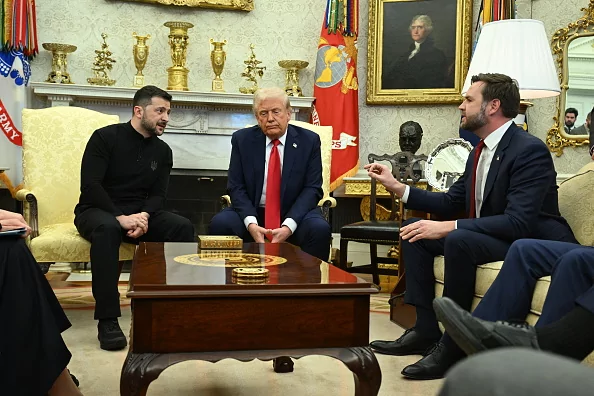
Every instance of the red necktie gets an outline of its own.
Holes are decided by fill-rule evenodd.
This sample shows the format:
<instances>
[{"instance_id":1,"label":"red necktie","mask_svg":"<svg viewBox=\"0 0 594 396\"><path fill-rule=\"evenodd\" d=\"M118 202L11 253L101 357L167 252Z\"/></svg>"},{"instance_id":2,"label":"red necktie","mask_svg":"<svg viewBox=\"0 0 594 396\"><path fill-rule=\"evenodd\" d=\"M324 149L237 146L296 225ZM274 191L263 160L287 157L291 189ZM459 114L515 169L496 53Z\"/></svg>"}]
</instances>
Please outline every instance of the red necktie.
<instances>
[{"instance_id":1,"label":"red necktie","mask_svg":"<svg viewBox=\"0 0 594 396\"><path fill-rule=\"evenodd\" d=\"M268 169L266 189L265 218L265 229L273 229L280 228L280 213L281 209L280 202L281 178L281 166L280 157L277 146L281 142L277 139L272 141L273 145L268 162Z\"/></svg>"},{"instance_id":2,"label":"red necktie","mask_svg":"<svg viewBox=\"0 0 594 396\"><path fill-rule=\"evenodd\" d=\"M470 200L470 208L468 218L476 218L476 178L477 168L481 153L485 145L483 140L480 141L475 148L473 168L471 189Z\"/></svg>"}]
</instances>

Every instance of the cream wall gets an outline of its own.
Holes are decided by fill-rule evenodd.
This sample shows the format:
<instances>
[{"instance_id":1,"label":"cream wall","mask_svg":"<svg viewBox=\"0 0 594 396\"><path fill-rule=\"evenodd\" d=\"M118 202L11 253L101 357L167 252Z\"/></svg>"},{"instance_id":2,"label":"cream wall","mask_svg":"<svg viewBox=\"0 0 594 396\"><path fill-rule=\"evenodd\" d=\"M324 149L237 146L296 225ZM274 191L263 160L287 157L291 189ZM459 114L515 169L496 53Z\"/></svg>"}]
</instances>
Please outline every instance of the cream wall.
<instances>
[{"instance_id":1,"label":"cream wall","mask_svg":"<svg viewBox=\"0 0 594 396\"><path fill-rule=\"evenodd\" d=\"M227 11L168 6L163 6L107 0L36 0L37 10L39 43L56 42L76 45L79 49L69 56L69 70L75 83L82 84L90 77L94 50L100 48L101 32L109 34L108 43L116 61L111 77L117 80L116 86L131 86L135 70L132 57L133 31L142 34L150 33L152 37L148 42L151 51L144 71L146 82L166 88L167 82L166 68L171 65L167 36L169 29L162 26L165 21L188 21L196 26L189 31L190 43L188 51L189 86L192 91L210 91L213 74L210 64L210 38L217 40L227 39L227 59L223 76L227 92L236 92L243 82L240 76L244 60L248 58L248 44L254 42L257 57L267 68L261 86L284 85L284 71L276 63L282 59L301 59L309 61L310 65L302 74L301 84L306 96L313 96L313 78L316 51L325 4L325 0L255 0L255 10L251 12ZM360 93L360 160L365 164L368 153L398 152L397 128L403 121L414 120L421 124L425 132L420 152L427 153L443 140L457 135L459 113L455 105L397 106L369 106L365 105L367 50L368 0L360 0L359 65L358 69ZM518 0L519 17L543 20L549 37L557 29L580 17L582 13L579 9L587 5L587 0ZM544 140L551 124L556 100L535 100L535 107L529 109L528 115L531 133ZM575 149L566 149L563 156L555 159L558 173L572 173L588 162L587 149L582 147ZM44 81L50 69L52 55L43 49L33 63L33 81ZM481 0L474 0L475 15Z\"/></svg>"}]
</instances>

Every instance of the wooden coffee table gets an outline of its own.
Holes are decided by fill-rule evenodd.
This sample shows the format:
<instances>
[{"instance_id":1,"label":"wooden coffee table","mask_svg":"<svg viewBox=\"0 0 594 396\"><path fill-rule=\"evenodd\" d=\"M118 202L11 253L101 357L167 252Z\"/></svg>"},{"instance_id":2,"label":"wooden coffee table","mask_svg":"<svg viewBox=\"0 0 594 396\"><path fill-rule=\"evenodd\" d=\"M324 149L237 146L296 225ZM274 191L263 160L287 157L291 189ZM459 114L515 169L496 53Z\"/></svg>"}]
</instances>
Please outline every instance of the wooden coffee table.
<instances>
[{"instance_id":1,"label":"wooden coffee table","mask_svg":"<svg viewBox=\"0 0 594 396\"><path fill-rule=\"evenodd\" d=\"M122 369L120 388L121 395L146 395L149 384L171 365L188 360L218 361L228 357L247 362L254 359L269 360L284 356L298 358L309 355L325 355L341 360L355 375L355 395L377 395L381 384L381 372L375 356L369 347L369 315L370 295L378 292L373 285L305 253L291 244L244 244L243 251L199 251L197 243L140 243L134 259L127 296L132 299L132 321L129 352ZM233 267L266 267L270 272L265 284L237 284L232 275Z\"/></svg>"}]
</instances>

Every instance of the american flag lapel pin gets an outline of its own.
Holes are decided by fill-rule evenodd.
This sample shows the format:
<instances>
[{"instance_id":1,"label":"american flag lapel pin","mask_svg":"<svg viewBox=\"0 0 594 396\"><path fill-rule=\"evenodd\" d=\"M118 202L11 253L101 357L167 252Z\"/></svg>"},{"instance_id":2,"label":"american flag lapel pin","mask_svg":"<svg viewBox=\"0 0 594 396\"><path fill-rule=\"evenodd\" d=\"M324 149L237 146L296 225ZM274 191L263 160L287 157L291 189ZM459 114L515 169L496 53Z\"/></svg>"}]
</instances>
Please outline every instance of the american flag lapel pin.
<instances>
[{"instance_id":1,"label":"american flag lapel pin","mask_svg":"<svg viewBox=\"0 0 594 396\"><path fill-rule=\"evenodd\" d=\"M500 159L500 158L498 155L496 158L496 161L499 161Z\"/></svg>"},{"instance_id":2,"label":"american flag lapel pin","mask_svg":"<svg viewBox=\"0 0 594 396\"><path fill-rule=\"evenodd\" d=\"M296 148L297 148L297 144L295 143L293 143L293 147Z\"/></svg>"}]
</instances>

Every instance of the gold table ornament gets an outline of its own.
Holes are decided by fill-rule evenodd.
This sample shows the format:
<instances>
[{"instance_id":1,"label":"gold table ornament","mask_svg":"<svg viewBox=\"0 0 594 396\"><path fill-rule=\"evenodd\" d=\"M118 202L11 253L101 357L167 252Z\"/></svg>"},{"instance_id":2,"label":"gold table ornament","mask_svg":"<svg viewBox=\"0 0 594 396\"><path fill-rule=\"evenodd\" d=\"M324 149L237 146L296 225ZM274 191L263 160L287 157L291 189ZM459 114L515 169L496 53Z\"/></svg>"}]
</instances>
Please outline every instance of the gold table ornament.
<instances>
[{"instance_id":1,"label":"gold table ornament","mask_svg":"<svg viewBox=\"0 0 594 396\"><path fill-rule=\"evenodd\" d=\"M193 23L185 22L170 21L163 24L170 29L169 40L169 44L171 48L171 54L173 66L167 69L168 75L168 90L179 90L188 91L188 77L189 69L185 68L187 54L188 38L188 29L194 27Z\"/></svg>"},{"instance_id":2,"label":"gold table ornament","mask_svg":"<svg viewBox=\"0 0 594 396\"><path fill-rule=\"evenodd\" d=\"M239 88L240 93L249 94L253 94L258 90L258 86L257 77L262 78L266 67L257 66L263 62L257 60L254 51L255 46L251 43L249 46L251 52L248 60L244 61L246 67L242 73L241 76L246 78L248 82L250 82L252 86L244 87Z\"/></svg>"},{"instance_id":3,"label":"gold table ornament","mask_svg":"<svg viewBox=\"0 0 594 396\"><path fill-rule=\"evenodd\" d=\"M133 80L133 87L143 87L145 84L145 79L142 71L143 71L147 61L149 53L149 48L145 41L151 38L150 34L143 36L138 35L135 31L132 35L136 40L136 44L134 44L133 49L134 62L137 72Z\"/></svg>"},{"instance_id":4,"label":"gold table ornament","mask_svg":"<svg viewBox=\"0 0 594 396\"><path fill-rule=\"evenodd\" d=\"M212 92L225 92L224 87L224 82L220 77L222 73L224 66L226 58L226 53L223 49L223 45L227 44L227 39L221 42L215 41L211 37L210 42L214 47L211 52L211 64L215 73L215 77L212 82Z\"/></svg>"},{"instance_id":5,"label":"gold table ornament","mask_svg":"<svg viewBox=\"0 0 594 396\"><path fill-rule=\"evenodd\" d=\"M48 76L46 82L52 83L73 84L70 75L67 70L67 54L76 51L77 47L69 44L55 43L43 43L42 47L48 51L52 52L52 69Z\"/></svg>"},{"instance_id":6,"label":"gold table ornament","mask_svg":"<svg viewBox=\"0 0 594 396\"><path fill-rule=\"evenodd\" d=\"M101 37L103 40L100 50L95 50L95 56L92 69L95 76L87 79L87 82L92 85L105 86L113 86L116 81L109 78L108 71L112 69L113 65L116 61L111 56L114 54L109 50L109 46L105 39L109 36L105 33L101 33Z\"/></svg>"},{"instance_id":7,"label":"gold table ornament","mask_svg":"<svg viewBox=\"0 0 594 396\"><path fill-rule=\"evenodd\" d=\"M286 70L286 74L285 91L288 96L292 96L299 97L303 96L302 89L299 85L299 70L306 68L310 64L306 61L298 60L282 60L278 62L278 65Z\"/></svg>"}]
</instances>

